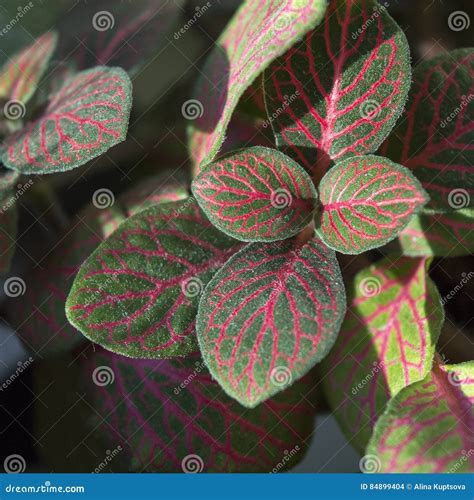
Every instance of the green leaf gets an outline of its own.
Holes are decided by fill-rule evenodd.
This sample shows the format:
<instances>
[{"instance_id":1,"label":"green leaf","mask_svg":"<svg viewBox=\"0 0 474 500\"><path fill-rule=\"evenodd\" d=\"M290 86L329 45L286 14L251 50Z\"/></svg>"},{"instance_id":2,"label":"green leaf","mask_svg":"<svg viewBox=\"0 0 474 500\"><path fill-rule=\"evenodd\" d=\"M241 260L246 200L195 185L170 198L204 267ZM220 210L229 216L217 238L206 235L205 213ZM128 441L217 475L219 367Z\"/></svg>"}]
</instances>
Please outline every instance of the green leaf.
<instances>
[{"instance_id":1,"label":"green leaf","mask_svg":"<svg viewBox=\"0 0 474 500\"><path fill-rule=\"evenodd\" d=\"M13 101L17 101L24 106L33 95L41 78L46 70L57 44L57 34L54 32L48 32L40 37L32 44L11 57L11 59L0 70L0 97Z\"/></svg>"},{"instance_id":2,"label":"green leaf","mask_svg":"<svg viewBox=\"0 0 474 500\"><path fill-rule=\"evenodd\" d=\"M198 354L171 360L134 360L100 351L92 355L84 370L95 412L95 435L109 448L121 442L124 450L116 459L126 461L124 470L140 472L260 472L278 471L294 464L302 458L313 431L314 406L309 395L313 386L311 377L306 377L288 390L252 410L244 408L226 395L209 373ZM102 374L102 381L99 387L91 383L95 373L95 380Z\"/></svg>"},{"instance_id":3,"label":"green leaf","mask_svg":"<svg viewBox=\"0 0 474 500\"><path fill-rule=\"evenodd\" d=\"M253 147L234 152L203 168L192 184L192 189L197 201L210 220L218 229L235 238L244 241L273 241L285 239L298 233L311 221L317 198L317 194L311 179L305 171L295 162L276 150L260 147Z\"/></svg>"},{"instance_id":4,"label":"green leaf","mask_svg":"<svg viewBox=\"0 0 474 500\"><path fill-rule=\"evenodd\" d=\"M113 192L109 191L108 206L99 204L101 194L106 195L108 191L98 190L93 195L96 205L92 204L77 214L67 229L45 254L34 269L29 270L26 276L26 291L24 295L10 300L6 311L8 320L28 349L40 358L54 356L73 349L85 341L85 337L68 323L65 313L65 302L73 281L82 264L104 239L110 235L126 218L139 211L155 204L184 198L188 196L184 186L164 184L164 177L156 176L145 180L121 195L114 204Z\"/></svg>"},{"instance_id":5,"label":"green leaf","mask_svg":"<svg viewBox=\"0 0 474 500\"><path fill-rule=\"evenodd\" d=\"M400 234L398 238L398 243L404 255L415 257L422 256L455 257L474 254L474 208L461 209L447 213L423 213L414 217L409 224Z\"/></svg>"},{"instance_id":6,"label":"green leaf","mask_svg":"<svg viewBox=\"0 0 474 500\"><path fill-rule=\"evenodd\" d=\"M262 0L258 2L246 0L239 9L217 41L216 45L203 67L194 96L194 105L198 108L197 118L190 128L190 150L197 169L201 163L208 163L216 156L223 141L227 126L240 98L255 79L270 63L273 59L281 55L301 36L320 22L325 12L326 0ZM189 113L190 120L196 118Z\"/></svg>"},{"instance_id":7,"label":"green leaf","mask_svg":"<svg viewBox=\"0 0 474 500\"><path fill-rule=\"evenodd\" d=\"M455 365L443 366L435 362L433 369L424 379L405 388L388 403L386 411L380 418L375 427L374 432L367 449L369 455L377 457L379 464L379 472L416 473L474 473L474 458L472 454L472 431L474 427L474 361Z\"/></svg>"},{"instance_id":8,"label":"green leaf","mask_svg":"<svg viewBox=\"0 0 474 500\"><path fill-rule=\"evenodd\" d=\"M444 319L443 309L438 291L427 275L429 260L402 258L394 262L383 260L357 274L348 302L348 311L335 346L323 363L324 385L329 403L337 419L353 446L360 450L364 449L369 439L374 425L390 398L406 386L425 377L431 368L435 347Z\"/></svg>"},{"instance_id":9,"label":"green leaf","mask_svg":"<svg viewBox=\"0 0 474 500\"><path fill-rule=\"evenodd\" d=\"M302 376L328 353L336 339L345 311L345 294L336 254L314 237L309 243L301 244L296 241L288 240L271 244L255 243L248 245L231 258L214 277L206 288L201 300L197 320L197 332L202 355L212 375L229 395L248 407L253 407L280 391Z\"/></svg>"},{"instance_id":10,"label":"green leaf","mask_svg":"<svg viewBox=\"0 0 474 500\"><path fill-rule=\"evenodd\" d=\"M19 173L8 171L1 173L0 178L0 274L7 273L10 268L16 245L18 214L16 201L23 193L29 186L29 182L26 188L21 184L16 185L16 193L13 195L13 189L19 178Z\"/></svg>"},{"instance_id":11,"label":"green leaf","mask_svg":"<svg viewBox=\"0 0 474 500\"><path fill-rule=\"evenodd\" d=\"M308 34L303 40L274 62L264 75L265 97L268 114L274 130L278 147L305 167L308 172L315 172L320 179L332 161L374 152L388 135L401 113L407 97L411 76L409 48L405 35L389 15L386 9L374 0L332 0L323 24Z\"/></svg>"},{"instance_id":12,"label":"green leaf","mask_svg":"<svg viewBox=\"0 0 474 500\"><path fill-rule=\"evenodd\" d=\"M417 179L413 176L409 170L382 157L369 155L359 158L349 158L338 163L324 176L319 187L320 199L322 206L317 222L317 232L329 247L346 254L358 254L380 246L395 238L411 219L428 202L428 196Z\"/></svg>"},{"instance_id":13,"label":"green leaf","mask_svg":"<svg viewBox=\"0 0 474 500\"><path fill-rule=\"evenodd\" d=\"M51 173L73 169L98 156L125 139L131 107L132 91L130 79L121 68L98 67L79 73L68 80L52 100L43 115L19 132L8 137L1 146L0 158L6 166L19 172L32 174Z\"/></svg>"},{"instance_id":14,"label":"green leaf","mask_svg":"<svg viewBox=\"0 0 474 500\"><path fill-rule=\"evenodd\" d=\"M474 206L474 177L473 173L474 159L474 50L470 48L457 50L420 63L414 71L412 87L408 104L402 118L379 152L385 156L411 169L425 187L432 199L429 207L437 211L450 211Z\"/></svg>"},{"instance_id":15,"label":"green leaf","mask_svg":"<svg viewBox=\"0 0 474 500\"><path fill-rule=\"evenodd\" d=\"M222 234L205 218L193 198L184 201L159 205L140 212L128 219L85 261L77 275L66 303L66 313L70 323L91 340L114 352L136 358L162 358L185 355L197 349L195 333L195 319L200 294L217 269L240 247L240 243Z\"/></svg>"}]
</instances>

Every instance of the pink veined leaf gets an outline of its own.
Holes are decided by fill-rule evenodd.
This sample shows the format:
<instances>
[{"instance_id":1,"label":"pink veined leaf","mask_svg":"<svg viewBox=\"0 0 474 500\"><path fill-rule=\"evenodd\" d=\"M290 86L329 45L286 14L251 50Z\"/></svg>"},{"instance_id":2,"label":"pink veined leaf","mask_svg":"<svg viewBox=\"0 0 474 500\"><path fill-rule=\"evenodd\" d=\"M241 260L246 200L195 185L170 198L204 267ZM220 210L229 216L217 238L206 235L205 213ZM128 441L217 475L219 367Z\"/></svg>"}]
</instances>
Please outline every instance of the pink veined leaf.
<instances>
[{"instance_id":1,"label":"pink veined leaf","mask_svg":"<svg viewBox=\"0 0 474 500\"><path fill-rule=\"evenodd\" d=\"M242 241L275 241L288 238L298 233L312 220L317 198L317 194L311 179L305 171L293 160L276 150L258 146L233 152L202 168L200 173L192 183L192 189L197 201L212 223L223 232Z\"/></svg>"},{"instance_id":2,"label":"pink veined leaf","mask_svg":"<svg viewBox=\"0 0 474 500\"><path fill-rule=\"evenodd\" d=\"M66 82L50 103L43 115L19 132L8 137L1 146L0 158L6 166L25 174L51 173L73 169L98 156L125 139L131 107L131 81L125 72L119 68L98 67L93 69L79 73Z\"/></svg>"},{"instance_id":3,"label":"pink veined leaf","mask_svg":"<svg viewBox=\"0 0 474 500\"><path fill-rule=\"evenodd\" d=\"M83 369L92 404L95 410L94 417L102 416L94 425L98 439L102 439L105 447L111 447L111 443L123 443L125 449L117 458L124 461L126 470L141 472L269 472L273 470L291 448L300 452L285 465L289 468L302 458L311 434L314 416L311 392L313 385L310 377L306 377L286 391L252 410L244 408L225 394L209 373L199 355L169 360L132 360L100 350L91 357ZM113 383L99 387L92 383L93 372L102 369L105 376L113 374Z\"/></svg>"},{"instance_id":4,"label":"pink veined leaf","mask_svg":"<svg viewBox=\"0 0 474 500\"><path fill-rule=\"evenodd\" d=\"M87 338L113 352L136 358L165 358L185 355L196 350L195 320L199 298L206 284L227 259L242 246L239 242L221 233L206 219L193 198L179 202L161 204L140 212L128 219L85 261L77 275L66 303L66 314L70 323L82 332Z\"/></svg>"},{"instance_id":5,"label":"pink veined leaf","mask_svg":"<svg viewBox=\"0 0 474 500\"><path fill-rule=\"evenodd\" d=\"M474 240L472 236L474 229L474 208L455 210L448 213L422 213L415 216L404 230L399 234L398 239L389 244L383 251L387 253L400 253L412 257L430 256L443 257L453 257L469 255L474 253Z\"/></svg>"},{"instance_id":6,"label":"pink veined leaf","mask_svg":"<svg viewBox=\"0 0 474 500\"><path fill-rule=\"evenodd\" d=\"M24 106L34 93L40 80L47 68L57 44L57 34L54 32L48 32L40 37L32 44L13 56L0 70L0 97L14 101L20 101Z\"/></svg>"},{"instance_id":7,"label":"pink veined leaf","mask_svg":"<svg viewBox=\"0 0 474 500\"><path fill-rule=\"evenodd\" d=\"M19 179L19 174L11 171L3 172L0 178L0 275L9 271L12 259L15 251L17 230L18 214L16 202L16 197L13 193L14 188L18 191L22 189L22 184L16 184Z\"/></svg>"},{"instance_id":8,"label":"pink veined leaf","mask_svg":"<svg viewBox=\"0 0 474 500\"><path fill-rule=\"evenodd\" d=\"M190 129L190 150L198 172L199 165L213 160L223 142L227 126L241 96L258 75L269 65L272 60L282 54L301 36L320 22L324 14L326 6L326 0L262 0L258 2L246 0L235 15L218 40L215 47L205 64L193 98L202 110L199 117L195 120Z\"/></svg>"},{"instance_id":9,"label":"pink veined leaf","mask_svg":"<svg viewBox=\"0 0 474 500\"><path fill-rule=\"evenodd\" d=\"M318 234L329 247L346 254L358 254L373 248L379 247L391 240L408 224L413 216L421 210L428 200L428 196L417 179L413 176L409 170L384 158L372 155L368 155L358 158L352 157L336 164L323 178L319 187L321 210L318 215L317 226Z\"/></svg>"},{"instance_id":10,"label":"pink veined leaf","mask_svg":"<svg viewBox=\"0 0 474 500\"><path fill-rule=\"evenodd\" d=\"M389 15L386 9L374 0L334 0L329 3L328 11L323 23L271 65L264 75L265 95L267 109L275 134L278 147L301 164L319 180L333 161L374 152L387 136L401 113L408 94L411 73L408 43L403 32Z\"/></svg>"},{"instance_id":11,"label":"pink veined leaf","mask_svg":"<svg viewBox=\"0 0 474 500\"><path fill-rule=\"evenodd\" d=\"M139 67L169 43L168 36L177 22L184 8L184 0L163 1L149 0L141 0L137 2L118 2L114 0L100 0L86 5L82 2L76 4L67 11L59 23L61 34L60 58L74 62L77 69L87 69L97 65L120 66L130 74L135 74Z\"/></svg>"},{"instance_id":12,"label":"pink veined leaf","mask_svg":"<svg viewBox=\"0 0 474 500\"><path fill-rule=\"evenodd\" d=\"M460 49L419 64L414 71L412 87L408 104L402 118L380 150L381 154L411 169L421 182L432 198L429 207L437 211L450 211L474 206L474 98L474 49Z\"/></svg>"},{"instance_id":13,"label":"pink veined leaf","mask_svg":"<svg viewBox=\"0 0 474 500\"><path fill-rule=\"evenodd\" d=\"M456 365L443 366L436 361L431 372L423 379L403 389L388 403L386 411L380 418L375 427L374 432L367 449L367 453L377 457L380 465L379 472L413 473L474 473L474 458L472 451L474 420L474 362L468 362Z\"/></svg>"},{"instance_id":14,"label":"pink veined leaf","mask_svg":"<svg viewBox=\"0 0 474 500\"><path fill-rule=\"evenodd\" d=\"M162 177L158 176L144 180L119 197L113 206L101 208L91 205L79 213L59 240L59 244L55 245L38 264L36 268L28 272L27 286L25 294L18 298L13 298L8 302L7 319L28 349L40 358L52 356L71 350L85 341L85 337L68 323L65 312L65 302L74 279L82 264L104 239L108 236L128 217L155 204L183 199L188 196L186 188L177 184L171 185L165 184Z\"/></svg>"},{"instance_id":15,"label":"pink veined leaf","mask_svg":"<svg viewBox=\"0 0 474 500\"><path fill-rule=\"evenodd\" d=\"M362 271L357 275L348 300L348 310L335 346L323 363L324 385L329 403L337 419L353 446L362 451L370 438L373 427L383 411L388 400L406 386L425 377L431 368L436 344L444 319L444 314L438 291L427 275L429 260L401 258L394 262L383 260Z\"/></svg>"},{"instance_id":16,"label":"pink veined leaf","mask_svg":"<svg viewBox=\"0 0 474 500\"><path fill-rule=\"evenodd\" d=\"M245 247L230 259L214 277L206 288L200 303L197 321L197 333L202 355L212 375L229 395L248 407L254 407L288 386L307 372L329 352L336 338L345 312L345 294L339 267L334 252L326 247L319 239L314 238L304 244L289 240L269 244L254 243Z\"/></svg>"}]
</instances>

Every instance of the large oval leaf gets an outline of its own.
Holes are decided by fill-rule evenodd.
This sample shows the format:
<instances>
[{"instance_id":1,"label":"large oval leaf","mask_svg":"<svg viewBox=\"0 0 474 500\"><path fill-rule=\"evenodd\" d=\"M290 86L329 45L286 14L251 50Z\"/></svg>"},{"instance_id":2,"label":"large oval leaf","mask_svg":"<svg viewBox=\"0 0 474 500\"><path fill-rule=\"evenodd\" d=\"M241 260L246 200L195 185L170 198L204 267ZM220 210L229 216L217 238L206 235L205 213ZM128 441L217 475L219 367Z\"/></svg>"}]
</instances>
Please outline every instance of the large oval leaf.
<instances>
[{"instance_id":1,"label":"large oval leaf","mask_svg":"<svg viewBox=\"0 0 474 500\"><path fill-rule=\"evenodd\" d=\"M213 275L242 244L215 229L205 217L194 200L190 198L184 201L154 206L127 219L84 263L75 280L66 304L66 313L69 321L89 339L114 352L136 358L160 358L186 354L197 349L195 333L195 318L200 294Z\"/></svg>"},{"instance_id":2,"label":"large oval leaf","mask_svg":"<svg viewBox=\"0 0 474 500\"><path fill-rule=\"evenodd\" d=\"M36 174L70 170L77 167L98 156L125 139L131 107L131 81L125 72L119 68L98 67L80 73L69 79L57 93L42 116L19 132L8 137L1 146L0 158L6 166L22 173Z\"/></svg>"},{"instance_id":3,"label":"large oval leaf","mask_svg":"<svg viewBox=\"0 0 474 500\"><path fill-rule=\"evenodd\" d=\"M348 304L348 311L335 347L324 361L323 368L325 372L324 383L328 400L342 428L354 446L362 451L368 442L374 425L389 399L407 385L424 378L431 368L435 347L443 322L444 316L438 291L427 275L428 260L401 258L394 262L384 260L360 272L356 277Z\"/></svg>"},{"instance_id":4,"label":"large oval leaf","mask_svg":"<svg viewBox=\"0 0 474 500\"><path fill-rule=\"evenodd\" d=\"M214 225L222 231L242 241L273 241L285 239L298 233L309 223L312 218L317 196L312 180L298 164L277 150L261 147L253 147L232 153L203 168L192 184L193 193L201 207Z\"/></svg>"},{"instance_id":5,"label":"large oval leaf","mask_svg":"<svg viewBox=\"0 0 474 500\"><path fill-rule=\"evenodd\" d=\"M37 263L36 267L28 272L26 278L26 291L24 295L10 300L7 309L7 319L28 349L38 358L43 358L71 350L86 339L68 323L65 313L65 302L74 279L81 265L105 238L109 236L128 216L155 204L187 198L187 191L183 186L165 184L161 176L146 179L119 197L114 204L108 207L89 206L77 214L69 227ZM107 197L107 192L102 192Z\"/></svg>"},{"instance_id":6,"label":"large oval leaf","mask_svg":"<svg viewBox=\"0 0 474 500\"><path fill-rule=\"evenodd\" d=\"M303 375L330 350L336 338L345 310L345 298L341 275L334 252L317 239L313 239L303 245L291 240L269 244L257 243L248 245L230 259L209 283L201 299L197 321L198 339L203 357L212 374L228 394L247 407L253 407L284 388Z\"/></svg>"},{"instance_id":7,"label":"large oval leaf","mask_svg":"<svg viewBox=\"0 0 474 500\"><path fill-rule=\"evenodd\" d=\"M401 113L409 90L411 73L408 43L403 32L391 18L384 7L374 0L332 0L323 24L307 35L303 41L293 47L282 57L274 62L264 75L266 105L276 137L278 147L301 164L311 173L315 168L320 179L332 160L341 159L349 156L366 154L375 151L390 131Z\"/></svg>"},{"instance_id":8,"label":"large oval leaf","mask_svg":"<svg viewBox=\"0 0 474 500\"><path fill-rule=\"evenodd\" d=\"M240 98L251 83L268 65L272 60L285 52L300 36L320 22L325 12L326 0L262 0L258 2L246 0L235 15L218 40L215 47L205 64L194 95L196 103L201 110L190 131L190 143L191 153L197 167L203 162L212 161L222 144L227 126Z\"/></svg>"},{"instance_id":9,"label":"large oval leaf","mask_svg":"<svg viewBox=\"0 0 474 500\"><path fill-rule=\"evenodd\" d=\"M320 236L327 245L336 250L348 254L357 254L381 246L394 238L408 224L410 220L428 201L428 196L417 179L405 168L381 157L369 155L359 158L351 158L341 161L324 176L319 187L320 199L322 206L317 223L317 229Z\"/></svg>"},{"instance_id":10,"label":"large oval leaf","mask_svg":"<svg viewBox=\"0 0 474 500\"><path fill-rule=\"evenodd\" d=\"M413 84L405 113L395 129L380 150L382 154L411 169L420 180L431 197L430 207L439 211L449 211L474 206L474 98L474 49L459 49L448 54L444 54L419 64L414 71Z\"/></svg>"},{"instance_id":11,"label":"large oval leaf","mask_svg":"<svg viewBox=\"0 0 474 500\"><path fill-rule=\"evenodd\" d=\"M474 472L474 458L472 451L474 420L474 361L461 364L445 366L435 363L432 371L426 378L407 387L390 401L385 412L378 421L367 450L368 454L377 457L380 472L414 473L451 473Z\"/></svg>"},{"instance_id":12,"label":"large oval leaf","mask_svg":"<svg viewBox=\"0 0 474 500\"><path fill-rule=\"evenodd\" d=\"M148 360L132 360L109 353L98 352L88 361L86 373L91 391L92 403L97 413L96 435L110 443L122 443L126 449L116 459L126 461L127 470L142 472L269 472L285 463L288 468L301 459L312 431L314 408L310 395L312 384L310 378L304 378L283 394L269 400L258 408L251 410L244 408L226 395L210 375L200 357L195 355L182 359L152 361ZM92 374L101 369L114 382L97 388L91 384ZM300 451L295 455L284 459L289 450Z\"/></svg>"},{"instance_id":13,"label":"large oval leaf","mask_svg":"<svg viewBox=\"0 0 474 500\"><path fill-rule=\"evenodd\" d=\"M34 93L41 78L46 70L57 43L57 36L55 32L48 32L40 37L32 44L13 56L0 70L0 97L19 102L24 106Z\"/></svg>"}]
</instances>

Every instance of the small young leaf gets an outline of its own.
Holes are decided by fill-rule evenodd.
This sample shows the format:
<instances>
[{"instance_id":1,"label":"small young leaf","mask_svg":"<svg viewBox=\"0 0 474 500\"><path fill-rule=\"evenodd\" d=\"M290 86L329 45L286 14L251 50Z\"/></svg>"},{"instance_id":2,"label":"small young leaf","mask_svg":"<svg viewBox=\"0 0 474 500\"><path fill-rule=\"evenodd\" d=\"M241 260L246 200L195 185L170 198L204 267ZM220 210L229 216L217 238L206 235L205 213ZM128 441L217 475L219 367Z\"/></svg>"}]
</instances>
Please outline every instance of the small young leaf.
<instances>
[{"instance_id":1,"label":"small young leaf","mask_svg":"<svg viewBox=\"0 0 474 500\"><path fill-rule=\"evenodd\" d=\"M309 223L312 218L317 196L312 180L308 175L297 163L276 150L262 147L254 147L234 152L203 168L192 184L192 190L202 209L217 228L229 235L243 241L274 241L288 238L298 233Z\"/></svg>"},{"instance_id":2,"label":"small young leaf","mask_svg":"<svg viewBox=\"0 0 474 500\"><path fill-rule=\"evenodd\" d=\"M474 428L474 362L469 362L456 365L443 366L435 362L433 369L424 379L405 388L388 403L386 411L380 418L375 427L373 435L368 446L367 453L378 457L381 472L412 473L450 473L474 472L474 458L472 454L472 432Z\"/></svg>"},{"instance_id":3,"label":"small young leaf","mask_svg":"<svg viewBox=\"0 0 474 500\"><path fill-rule=\"evenodd\" d=\"M66 304L66 313L69 321L89 339L114 352L136 358L158 358L182 356L197 349L195 333L195 318L200 294L217 269L242 245L238 242L226 236L213 227L204 216L195 201L191 198L184 201L159 205L140 212L128 219L85 261L74 282Z\"/></svg>"},{"instance_id":4,"label":"small young leaf","mask_svg":"<svg viewBox=\"0 0 474 500\"><path fill-rule=\"evenodd\" d=\"M319 176L323 176L331 161L355 155L363 155L375 151L391 130L401 113L408 94L411 73L408 43L403 32L389 15L384 7L374 0L332 0L323 24L306 36L303 41L293 47L284 55L273 63L264 75L266 105L276 136L277 146L305 167L308 172L316 171Z\"/></svg>"},{"instance_id":5,"label":"small young leaf","mask_svg":"<svg viewBox=\"0 0 474 500\"><path fill-rule=\"evenodd\" d=\"M8 273L15 250L17 230L18 214L16 202L16 196L13 196L13 189L19 178L19 174L11 171L1 172L0 181L0 274ZM22 185L18 185L18 188L21 189Z\"/></svg>"},{"instance_id":6,"label":"small young leaf","mask_svg":"<svg viewBox=\"0 0 474 500\"><path fill-rule=\"evenodd\" d=\"M317 220L317 231L325 243L332 248L345 254L358 254L373 248L379 247L391 240L408 224L410 220L428 201L428 196L417 179L413 176L409 170L386 159L372 155L356 158L349 158L337 164L323 178L319 187L322 208Z\"/></svg>"},{"instance_id":7,"label":"small young leaf","mask_svg":"<svg viewBox=\"0 0 474 500\"><path fill-rule=\"evenodd\" d=\"M474 254L474 208L461 209L447 213L423 213L415 216L407 227L399 234L398 241L404 255L413 257L424 256L453 257Z\"/></svg>"},{"instance_id":8,"label":"small young leaf","mask_svg":"<svg viewBox=\"0 0 474 500\"><path fill-rule=\"evenodd\" d=\"M57 43L57 36L55 32L49 32L38 38L34 43L13 56L8 63L3 66L0 70L0 97L14 101L20 101L24 106L34 93L40 80L47 68Z\"/></svg>"},{"instance_id":9,"label":"small young leaf","mask_svg":"<svg viewBox=\"0 0 474 500\"><path fill-rule=\"evenodd\" d=\"M297 39L320 22L325 12L326 0L262 0L258 2L246 0L237 12L218 40L216 46L205 63L195 94L195 99L202 112L192 125L190 136L190 147L193 158L197 167L202 163L208 163L216 156L223 141L227 126L240 98L248 87L273 59L284 53Z\"/></svg>"},{"instance_id":10,"label":"small young leaf","mask_svg":"<svg viewBox=\"0 0 474 500\"><path fill-rule=\"evenodd\" d=\"M65 302L73 281L81 265L103 240L107 237L129 216L154 204L186 198L188 196L185 187L178 185L165 185L161 176L146 179L119 197L113 206L101 208L91 205L76 215L71 225L34 269L29 271L26 280L26 293L20 298L14 298L9 301L6 311L8 320L28 349L40 358L56 355L71 350L82 343L86 339L68 323L65 313Z\"/></svg>"},{"instance_id":11,"label":"small young leaf","mask_svg":"<svg viewBox=\"0 0 474 500\"><path fill-rule=\"evenodd\" d=\"M389 399L407 385L424 378L431 368L435 347L444 319L439 293L427 274L429 260L402 258L394 262L384 260L362 271L356 276L354 286L348 301L348 311L335 346L322 365L325 374L324 383L328 400L340 425L355 447L362 451L368 442L373 427Z\"/></svg>"},{"instance_id":12,"label":"small young leaf","mask_svg":"<svg viewBox=\"0 0 474 500\"><path fill-rule=\"evenodd\" d=\"M131 107L131 81L125 72L119 68L98 67L80 73L68 80L50 103L44 114L21 131L8 137L1 147L0 158L6 166L19 172L32 174L51 173L73 169L98 156L125 139Z\"/></svg>"},{"instance_id":13,"label":"small young leaf","mask_svg":"<svg viewBox=\"0 0 474 500\"><path fill-rule=\"evenodd\" d=\"M404 115L379 152L385 156L411 169L420 180L431 197L430 207L438 211L450 211L474 206L474 98L474 49L460 49L424 62L416 67L413 77L413 85Z\"/></svg>"},{"instance_id":14,"label":"small young leaf","mask_svg":"<svg viewBox=\"0 0 474 500\"><path fill-rule=\"evenodd\" d=\"M291 466L302 458L313 429L314 406L309 395L313 385L310 377L306 377L288 390L250 411L228 397L209 373L200 357L196 355L170 360L132 360L100 350L91 357L84 369L97 422L96 431L98 439L103 439L105 447L110 447L110 443L123 443L124 451L117 458L128 462L125 466L129 471L145 472L269 472L279 465L288 450L295 450L299 452L287 465ZM91 375L101 369L114 382L98 387L92 384Z\"/></svg>"},{"instance_id":15,"label":"small young leaf","mask_svg":"<svg viewBox=\"0 0 474 500\"><path fill-rule=\"evenodd\" d=\"M257 243L248 245L231 258L214 277L206 288L201 300L197 320L197 332L202 355L210 371L227 393L245 406L254 407L274 394L282 390L303 375L327 354L336 339L345 311L345 294L339 267L334 252L315 238L302 245L295 241L288 240L271 244Z\"/></svg>"},{"instance_id":16,"label":"small young leaf","mask_svg":"<svg viewBox=\"0 0 474 500\"><path fill-rule=\"evenodd\" d=\"M117 2L117 0L102 0L90 3L78 2L66 11L63 18L59 22L61 33L60 58L74 62L77 69L87 69L99 65L118 66L124 69L130 74L135 74L140 66L157 54L169 43L168 35L175 25L184 8L184 0L163 1L149 0L141 0L137 2Z\"/></svg>"}]
</instances>

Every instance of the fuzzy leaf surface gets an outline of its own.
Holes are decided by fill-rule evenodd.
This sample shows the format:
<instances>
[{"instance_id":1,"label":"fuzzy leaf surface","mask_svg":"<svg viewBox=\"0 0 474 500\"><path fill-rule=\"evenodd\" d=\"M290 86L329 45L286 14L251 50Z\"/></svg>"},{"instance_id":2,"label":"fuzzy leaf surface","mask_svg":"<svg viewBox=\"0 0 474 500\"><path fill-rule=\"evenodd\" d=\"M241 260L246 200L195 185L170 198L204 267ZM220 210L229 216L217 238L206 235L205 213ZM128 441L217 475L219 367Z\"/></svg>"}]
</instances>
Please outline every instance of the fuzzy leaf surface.
<instances>
[{"instance_id":1,"label":"fuzzy leaf surface","mask_svg":"<svg viewBox=\"0 0 474 500\"><path fill-rule=\"evenodd\" d=\"M8 302L7 315L8 320L28 349L40 358L55 356L63 352L70 351L85 341L85 337L69 324L65 312L65 303L74 279L82 264L104 239L110 235L126 218L141 210L158 203L176 201L188 197L186 188L179 185L166 185L160 176L146 179L120 196L112 206L101 209L91 204L79 213L65 232L38 264L38 266L28 272L26 292L21 298L13 298Z\"/></svg>"},{"instance_id":2,"label":"fuzzy leaf surface","mask_svg":"<svg viewBox=\"0 0 474 500\"><path fill-rule=\"evenodd\" d=\"M350 158L337 163L324 177L319 185L320 199L322 206L317 225L319 235L327 245L336 250L348 254L358 254L380 246L395 238L411 219L428 202L428 196L417 179L413 176L409 170L384 158L372 155L368 155L360 158Z\"/></svg>"},{"instance_id":3,"label":"fuzzy leaf surface","mask_svg":"<svg viewBox=\"0 0 474 500\"><path fill-rule=\"evenodd\" d=\"M13 192L15 189L21 190L22 186L21 184L16 185L19 178L18 172L6 171L0 177L0 275L9 271L12 259L15 251L18 219L18 213L16 201L16 197Z\"/></svg>"},{"instance_id":4,"label":"fuzzy leaf surface","mask_svg":"<svg viewBox=\"0 0 474 500\"><path fill-rule=\"evenodd\" d=\"M404 34L389 15L375 0L335 0L330 3L323 23L271 65L264 75L266 105L275 134L278 147L305 167L308 172L313 172L321 177L326 171L331 161L374 152L387 136L401 113L409 91L411 74L408 44Z\"/></svg>"},{"instance_id":5,"label":"fuzzy leaf surface","mask_svg":"<svg viewBox=\"0 0 474 500\"><path fill-rule=\"evenodd\" d=\"M276 396L254 410L248 410L227 396L211 376L198 354L171 360L133 360L100 351L92 357L85 371L91 388L92 403L97 412L106 419L98 421L96 431L98 438L106 438L107 443L129 443L123 453L117 459L127 459L126 470L142 472L182 472L190 469L194 461L198 472L270 472L287 452L298 447L299 453L289 462L288 467L301 459L312 431L314 409L309 394L313 386L309 376L298 382L283 394ZM113 370L115 382L100 388L91 384L91 372L101 365Z\"/></svg>"},{"instance_id":6,"label":"fuzzy leaf surface","mask_svg":"<svg viewBox=\"0 0 474 500\"><path fill-rule=\"evenodd\" d=\"M448 213L421 213L414 217L406 228L399 234L398 243L404 255L415 257L422 256L453 257L474 254L474 207L460 210L454 210Z\"/></svg>"},{"instance_id":7,"label":"fuzzy leaf surface","mask_svg":"<svg viewBox=\"0 0 474 500\"><path fill-rule=\"evenodd\" d=\"M68 80L50 102L43 115L19 132L8 137L2 145L0 152L0 158L6 166L25 174L51 173L73 169L98 156L125 139L131 107L131 81L125 72L119 68L98 67L80 73Z\"/></svg>"},{"instance_id":8,"label":"fuzzy leaf surface","mask_svg":"<svg viewBox=\"0 0 474 500\"><path fill-rule=\"evenodd\" d=\"M259 147L253 147L234 152L203 168L192 184L192 190L202 209L217 228L235 238L244 241L274 241L288 238L298 233L309 223L312 218L317 196L312 180L304 170L290 158L274 149Z\"/></svg>"},{"instance_id":9,"label":"fuzzy leaf surface","mask_svg":"<svg viewBox=\"0 0 474 500\"><path fill-rule=\"evenodd\" d=\"M19 101L24 104L31 98L35 91L40 80L47 68L57 44L57 34L54 32L50 32L41 36L31 45L23 49L12 57L0 70L0 97L10 100Z\"/></svg>"},{"instance_id":10,"label":"fuzzy leaf surface","mask_svg":"<svg viewBox=\"0 0 474 500\"><path fill-rule=\"evenodd\" d=\"M421 182L431 197L430 207L437 211L449 211L474 206L474 49L460 49L424 62L418 65L414 72L413 83L408 104L402 118L380 150L381 154L411 169Z\"/></svg>"},{"instance_id":11,"label":"fuzzy leaf surface","mask_svg":"<svg viewBox=\"0 0 474 500\"><path fill-rule=\"evenodd\" d=\"M229 260L210 282L201 299L197 321L197 332L202 355L211 373L229 395L248 407L253 407L280 391L302 376L328 353L334 343L345 312L345 294L339 267L334 252L326 247L319 239L314 238L303 245L291 240L271 244L255 243L246 246Z\"/></svg>"},{"instance_id":12,"label":"fuzzy leaf surface","mask_svg":"<svg viewBox=\"0 0 474 500\"><path fill-rule=\"evenodd\" d=\"M89 339L114 352L136 358L159 358L185 355L197 349L195 333L195 319L199 297L205 285L229 257L242 245L215 229L205 217L192 198L180 202L157 205L139 213L125 221L84 263L75 280L66 304L66 313L69 321Z\"/></svg>"},{"instance_id":13,"label":"fuzzy leaf surface","mask_svg":"<svg viewBox=\"0 0 474 500\"><path fill-rule=\"evenodd\" d=\"M193 159L197 167L203 162L208 163L216 156L223 141L227 126L240 98L255 79L274 59L282 54L300 37L319 23L324 15L327 1L323 0L262 0L258 2L246 0L239 9L218 40L216 46L205 63L193 98L199 102L202 110L201 116L195 120L190 129L190 148Z\"/></svg>"},{"instance_id":14,"label":"fuzzy leaf surface","mask_svg":"<svg viewBox=\"0 0 474 500\"><path fill-rule=\"evenodd\" d=\"M377 456L380 462L380 472L415 473L474 473L474 458L472 454L472 431L474 427L474 362L461 363L463 364L443 366L435 363L432 371L424 379L405 388L388 403L386 411L377 423L367 451L369 454Z\"/></svg>"},{"instance_id":15,"label":"fuzzy leaf surface","mask_svg":"<svg viewBox=\"0 0 474 500\"><path fill-rule=\"evenodd\" d=\"M406 386L425 377L431 368L435 347L444 319L444 315L438 291L427 275L428 260L402 258L393 263L389 260L384 260L360 272L356 277L348 302L348 311L335 346L323 364L323 369L327 375L324 379L327 398L340 425L355 447L362 451L369 440L374 425L389 399Z\"/></svg>"}]
</instances>

